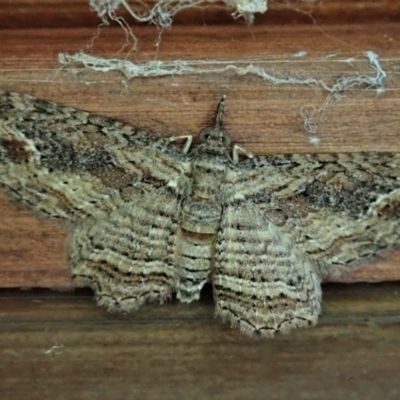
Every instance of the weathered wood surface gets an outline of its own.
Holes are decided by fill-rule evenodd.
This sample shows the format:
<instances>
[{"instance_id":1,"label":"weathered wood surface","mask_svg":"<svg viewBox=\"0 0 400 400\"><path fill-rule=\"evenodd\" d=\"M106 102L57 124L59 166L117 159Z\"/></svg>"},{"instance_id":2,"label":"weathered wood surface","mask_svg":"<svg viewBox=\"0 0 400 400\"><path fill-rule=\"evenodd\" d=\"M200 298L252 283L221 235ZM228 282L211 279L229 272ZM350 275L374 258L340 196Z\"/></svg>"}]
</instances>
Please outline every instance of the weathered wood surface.
<instances>
[{"instance_id":1,"label":"weathered wood surface","mask_svg":"<svg viewBox=\"0 0 400 400\"><path fill-rule=\"evenodd\" d=\"M318 326L311 329L299 330L290 335L262 341L248 338L220 323L212 317L213 309L211 294L208 289L200 302L188 305L173 303L160 306L146 306L141 310L130 315L110 314L95 305L90 295L84 292L75 293L0 291L0 395L3 400L82 399L167 399L253 399L288 399L331 400L344 399L395 400L400 397L400 383L398 376L400 365L400 284L368 285L327 285L324 289L324 311Z\"/></svg>"},{"instance_id":2,"label":"weathered wood surface","mask_svg":"<svg viewBox=\"0 0 400 400\"><path fill-rule=\"evenodd\" d=\"M236 141L257 154L288 152L381 151L400 151L399 116L400 2L379 0L269 1L269 13L256 16L256 25L248 26L239 21L232 22L229 12L218 9L185 11L174 19L183 25L201 21L201 26L176 26L162 33L160 47L155 47L158 31L151 27L135 27L139 52L129 54L132 60L209 60L256 61L271 74L278 76L315 77L332 83L335 78L356 73L375 75L362 53L369 50L376 52L386 73L387 92L379 98L374 91L352 89L337 103L330 103L318 123L321 142L318 149L310 144L298 111L302 105L322 105L328 93L316 87L294 86L273 86L251 75L238 76L233 73L180 76L136 80L126 83L122 75L85 72L78 68L58 70L57 55L85 49L99 21L88 9L86 0L73 1L55 0L5 0L0 3L0 88L27 93L126 121L165 135L195 133L211 121L216 103L224 92L227 96L226 125ZM174 302L161 306L148 305L132 315L110 314L95 305L90 292L18 291L0 290L0 398L8 400L31 399L178 399L345 399L394 400L400 398L399 283L376 285L324 285L323 314L317 327L267 341L253 341L212 318L213 308L210 287L199 302L186 305ZM0 192L0 287L71 288L69 273L65 258L67 229L35 218L31 212L11 203ZM400 280L400 252L344 278L349 281ZM92 54L113 56L125 41L124 33L117 27L103 30L91 49ZM231 25L211 26L212 21L230 21ZM303 58L292 57L301 51L309 53Z\"/></svg>"},{"instance_id":3,"label":"weathered wood surface","mask_svg":"<svg viewBox=\"0 0 400 400\"><path fill-rule=\"evenodd\" d=\"M271 24L315 23L319 24L334 23L366 23L397 22L400 17L400 3L395 0L288 0L267 0L268 12L255 14L255 24ZM0 4L0 26L4 29L31 28L96 27L99 23L99 19L94 11L89 8L87 0L2 0ZM240 19L235 20L232 16L233 9L228 7L221 1L220 3L208 4L191 8L185 8L173 16L173 24L199 24L226 23L244 25L244 21ZM137 13L149 9L155 5L156 0L148 0L140 1L129 0L127 1ZM121 5L117 10L117 15L123 17L130 23L136 22ZM240 1L232 1L232 4L240 4ZM112 25L117 26L116 22L110 21Z\"/></svg>"}]
</instances>

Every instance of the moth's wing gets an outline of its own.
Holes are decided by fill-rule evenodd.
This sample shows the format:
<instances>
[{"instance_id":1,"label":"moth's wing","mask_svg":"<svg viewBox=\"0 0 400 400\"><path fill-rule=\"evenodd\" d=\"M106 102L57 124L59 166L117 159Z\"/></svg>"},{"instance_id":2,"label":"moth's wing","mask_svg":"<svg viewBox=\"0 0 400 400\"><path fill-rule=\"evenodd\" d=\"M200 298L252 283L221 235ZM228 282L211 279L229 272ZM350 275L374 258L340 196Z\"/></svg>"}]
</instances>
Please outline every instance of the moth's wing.
<instances>
[{"instance_id":1,"label":"moth's wing","mask_svg":"<svg viewBox=\"0 0 400 400\"><path fill-rule=\"evenodd\" d=\"M141 193L163 186L176 179L180 175L185 156L168 146L168 140L152 136L141 130L108 118L100 117L87 112L18 93L0 92L0 184L8 189L13 196L45 214L70 221L76 221L101 211L110 211L127 200Z\"/></svg>"},{"instance_id":2,"label":"moth's wing","mask_svg":"<svg viewBox=\"0 0 400 400\"><path fill-rule=\"evenodd\" d=\"M284 155L275 157L259 157L242 163L233 180L236 190L258 206L267 217L284 232L292 237L299 250L310 257L317 265L321 277L337 274L344 270L362 265L386 250L393 249L400 240L400 154L384 153L352 153L343 154Z\"/></svg>"},{"instance_id":3,"label":"moth's wing","mask_svg":"<svg viewBox=\"0 0 400 400\"><path fill-rule=\"evenodd\" d=\"M248 335L270 337L279 332L285 333L297 327L305 327L316 324L321 306L321 290L319 280L309 260L297 250L289 234L282 231L255 206L246 200L240 201L225 206L217 238L215 260L215 269L212 278L216 308L216 315Z\"/></svg>"},{"instance_id":4,"label":"moth's wing","mask_svg":"<svg viewBox=\"0 0 400 400\"><path fill-rule=\"evenodd\" d=\"M97 302L111 310L133 311L145 303L155 301L161 303L170 297L177 287L178 273L173 261L173 248L178 225L179 203L178 196L171 188L165 187L145 194L134 201L123 205L110 214L99 214L86 220L74 229L71 236L69 255L73 281L78 286L90 286L94 291Z\"/></svg>"}]
</instances>

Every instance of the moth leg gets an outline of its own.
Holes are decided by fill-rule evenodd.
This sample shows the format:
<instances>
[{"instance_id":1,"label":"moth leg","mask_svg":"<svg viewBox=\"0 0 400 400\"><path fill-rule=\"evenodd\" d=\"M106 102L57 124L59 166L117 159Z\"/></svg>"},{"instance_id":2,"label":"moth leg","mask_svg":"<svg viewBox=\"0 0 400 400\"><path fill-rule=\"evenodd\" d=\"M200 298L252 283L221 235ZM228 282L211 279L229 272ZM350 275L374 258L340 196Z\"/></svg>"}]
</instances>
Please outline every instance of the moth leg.
<instances>
[{"instance_id":1,"label":"moth leg","mask_svg":"<svg viewBox=\"0 0 400 400\"><path fill-rule=\"evenodd\" d=\"M236 144L233 147L232 154L233 162L236 164L240 163L239 162L239 152L243 153L244 154L249 158L251 159L254 158L254 154L248 150Z\"/></svg>"},{"instance_id":2,"label":"moth leg","mask_svg":"<svg viewBox=\"0 0 400 400\"><path fill-rule=\"evenodd\" d=\"M181 151L183 154L187 154L189 151L193 141L193 135L184 135L180 136L173 136L168 138L168 141L171 142L178 141L183 139L187 139L186 140L183 147Z\"/></svg>"}]
</instances>

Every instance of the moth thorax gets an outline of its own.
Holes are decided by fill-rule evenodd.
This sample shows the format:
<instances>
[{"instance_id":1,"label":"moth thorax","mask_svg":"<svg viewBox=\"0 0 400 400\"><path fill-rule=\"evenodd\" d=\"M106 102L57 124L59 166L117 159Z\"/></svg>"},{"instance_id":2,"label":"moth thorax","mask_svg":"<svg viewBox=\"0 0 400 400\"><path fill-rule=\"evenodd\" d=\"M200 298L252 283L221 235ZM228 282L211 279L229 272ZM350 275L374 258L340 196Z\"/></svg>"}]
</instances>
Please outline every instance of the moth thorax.
<instances>
[{"instance_id":1,"label":"moth thorax","mask_svg":"<svg viewBox=\"0 0 400 400\"><path fill-rule=\"evenodd\" d=\"M218 193L221 185L225 181L226 177L226 165L219 162L215 160L208 158L197 160L192 167L193 190L196 191L196 188L203 190L207 188L215 193Z\"/></svg>"}]
</instances>

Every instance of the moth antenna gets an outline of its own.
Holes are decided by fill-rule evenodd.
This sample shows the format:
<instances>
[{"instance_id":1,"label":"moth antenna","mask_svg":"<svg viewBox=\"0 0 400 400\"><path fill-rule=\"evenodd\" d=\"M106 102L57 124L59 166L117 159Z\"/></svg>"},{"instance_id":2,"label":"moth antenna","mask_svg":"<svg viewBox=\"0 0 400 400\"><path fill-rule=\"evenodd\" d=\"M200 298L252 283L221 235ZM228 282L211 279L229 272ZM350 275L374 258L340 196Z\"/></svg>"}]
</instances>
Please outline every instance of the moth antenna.
<instances>
[{"instance_id":1,"label":"moth antenna","mask_svg":"<svg viewBox=\"0 0 400 400\"><path fill-rule=\"evenodd\" d=\"M226 97L227 96L223 95L218 105L215 121L214 126L217 128L222 128L223 117L225 105L225 101Z\"/></svg>"}]
</instances>

